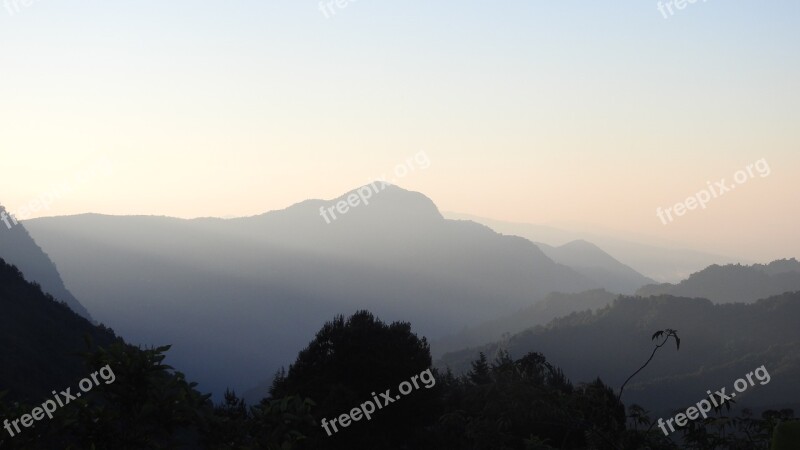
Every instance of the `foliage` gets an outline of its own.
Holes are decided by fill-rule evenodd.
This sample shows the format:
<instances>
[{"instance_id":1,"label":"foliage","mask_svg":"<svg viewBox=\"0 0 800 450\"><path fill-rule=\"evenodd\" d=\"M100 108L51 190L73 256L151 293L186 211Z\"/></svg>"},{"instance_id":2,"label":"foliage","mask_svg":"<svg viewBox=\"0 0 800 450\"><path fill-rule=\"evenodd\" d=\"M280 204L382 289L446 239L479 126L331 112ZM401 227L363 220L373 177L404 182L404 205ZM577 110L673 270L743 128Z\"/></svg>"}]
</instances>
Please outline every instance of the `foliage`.
<instances>
[{"instance_id":1,"label":"foliage","mask_svg":"<svg viewBox=\"0 0 800 450\"><path fill-rule=\"evenodd\" d=\"M12 438L0 432L0 450L81 449L101 450L170 449L249 450L357 449L473 450L630 449L769 449L771 436L779 437L783 449L796 445L794 411L765 411L759 418L746 409L738 416L730 416L731 404L716 407L710 417L693 421L666 438L644 408L632 404L627 411L614 390L598 378L591 382L575 385L540 353L530 352L516 359L502 349L491 362L481 353L464 376L456 376L449 370L436 374L436 385L430 389L421 388L374 414L371 421L361 421L328 437L319 425L322 418L334 419L388 388L395 392L399 383L432 367L427 342L413 334L408 323L385 324L364 310L349 318L341 316L326 324L288 370L275 375L270 397L251 407L230 390L216 406L179 372L164 363L169 346L143 349L116 341L104 346L90 346L84 354L83 376L107 365L112 369L116 380L100 385L57 411L53 419L42 421ZM0 392L0 421L18 418L31 411L33 405L11 400ZM671 338L680 344L676 330L667 329L652 335L657 344L650 357Z\"/></svg>"},{"instance_id":2,"label":"foliage","mask_svg":"<svg viewBox=\"0 0 800 450\"><path fill-rule=\"evenodd\" d=\"M409 323L384 323L366 311L360 311L348 318L338 316L323 326L314 339L298 356L285 375L277 374L270 392L273 399L291 396L314 399L319 405L315 412L317 421L336 418L389 389L396 395L399 384L431 367L430 351L426 340L413 334ZM430 389L422 388L376 412L369 420L339 431L330 438L318 425L300 447L318 449L375 447L383 449L404 448L414 443L426 428L434 424L438 408L437 402L438 386Z\"/></svg>"}]
</instances>

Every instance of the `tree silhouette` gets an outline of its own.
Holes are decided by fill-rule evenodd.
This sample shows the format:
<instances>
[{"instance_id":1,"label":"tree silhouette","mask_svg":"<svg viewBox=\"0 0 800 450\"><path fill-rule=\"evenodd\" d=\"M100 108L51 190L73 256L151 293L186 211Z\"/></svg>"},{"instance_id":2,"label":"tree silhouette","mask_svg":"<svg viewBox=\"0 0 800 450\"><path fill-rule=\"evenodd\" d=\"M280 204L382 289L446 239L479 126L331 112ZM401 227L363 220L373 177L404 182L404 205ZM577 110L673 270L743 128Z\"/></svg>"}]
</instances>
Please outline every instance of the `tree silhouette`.
<instances>
[{"instance_id":1,"label":"tree silhouette","mask_svg":"<svg viewBox=\"0 0 800 450\"><path fill-rule=\"evenodd\" d=\"M376 318L368 311L360 311L346 319L340 315L324 325L310 344L300 352L297 359L289 368L285 376L277 375L269 392L273 398L292 396L312 399L320 406L313 412L317 420L337 418L390 389L392 398L398 394L398 384L432 367L428 342L412 333L410 324L398 322L387 324ZM420 387L409 394L377 411L369 421L354 422L329 437L320 425L304 444L303 448L325 449L364 448L400 449L409 447L422 429L434 422L438 408L436 404L437 388L429 389Z\"/></svg>"},{"instance_id":2,"label":"tree silhouette","mask_svg":"<svg viewBox=\"0 0 800 450\"><path fill-rule=\"evenodd\" d=\"M486 356L483 352L480 352L478 360L472 362L472 370L467 374L471 382L477 385L486 384L491 382L490 368Z\"/></svg>"}]
</instances>

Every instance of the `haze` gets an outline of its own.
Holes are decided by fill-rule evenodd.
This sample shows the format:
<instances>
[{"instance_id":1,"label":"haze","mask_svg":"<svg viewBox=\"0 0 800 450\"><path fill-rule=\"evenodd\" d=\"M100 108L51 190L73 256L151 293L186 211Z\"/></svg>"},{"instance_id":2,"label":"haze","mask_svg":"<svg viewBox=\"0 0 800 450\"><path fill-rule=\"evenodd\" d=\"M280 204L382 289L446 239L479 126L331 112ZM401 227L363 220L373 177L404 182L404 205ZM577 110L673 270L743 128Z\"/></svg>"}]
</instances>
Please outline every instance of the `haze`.
<instances>
[{"instance_id":1,"label":"haze","mask_svg":"<svg viewBox=\"0 0 800 450\"><path fill-rule=\"evenodd\" d=\"M12 212L104 157L113 164L113 173L93 178L30 218L84 213L165 215L184 218L248 216L282 208L310 198L329 199L383 175L423 150L431 164L396 179L397 185L429 196L443 210L502 220L643 235L689 248L763 262L800 253L798 194L793 183L800 167L799 68L796 48L799 5L792 1L695 3L665 20L653 2L483 2L453 3L357 1L326 18L315 2L139 2L133 3L41 0L12 14L0 9L0 149L2 202ZM665 225L656 216L657 207L668 208L725 177L730 184L735 172L763 159L770 165L769 176L759 176Z\"/></svg>"}]
</instances>

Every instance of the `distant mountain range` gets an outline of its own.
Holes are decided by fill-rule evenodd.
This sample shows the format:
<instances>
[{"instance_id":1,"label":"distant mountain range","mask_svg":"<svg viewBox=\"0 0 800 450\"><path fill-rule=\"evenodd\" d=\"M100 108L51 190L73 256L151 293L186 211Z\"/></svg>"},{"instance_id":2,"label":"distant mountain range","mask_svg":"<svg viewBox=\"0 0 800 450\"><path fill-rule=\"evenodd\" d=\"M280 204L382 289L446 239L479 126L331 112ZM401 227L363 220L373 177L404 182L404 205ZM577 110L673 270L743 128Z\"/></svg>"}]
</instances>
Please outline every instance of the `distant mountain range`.
<instances>
[{"instance_id":1,"label":"distant mountain range","mask_svg":"<svg viewBox=\"0 0 800 450\"><path fill-rule=\"evenodd\" d=\"M609 291L625 294L632 294L638 289L647 284L656 283L651 279L646 277L618 261L595 245L584 240L578 240L556 247L537 242L536 245L549 257L556 262L567 266L590 279Z\"/></svg>"},{"instance_id":2,"label":"distant mountain range","mask_svg":"<svg viewBox=\"0 0 800 450\"><path fill-rule=\"evenodd\" d=\"M27 280L38 283L44 291L50 294L60 301L64 302L75 312L85 318L92 320L91 316L85 308L64 285L61 277L55 265L30 236L24 226L18 224L8 228L4 222L0 222L0 257L19 268ZM0 215L8 212L0 205Z\"/></svg>"},{"instance_id":3,"label":"distant mountain range","mask_svg":"<svg viewBox=\"0 0 800 450\"><path fill-rule=\"evenodd\" d=\"M491 350L516 345L523 331L539 324L537 336L547 330L603 322L634 300L622 296L613 308L603 309L621 293L658 294L678 292L681 296L708 296L716 301L748 301L785 291L799 272L797 260L787 260L744 268L763 282L753 291L733 288L744 300L717 286L732 282L729 275L705 278L716 270L713 265L677 285L658 285L589 242L578 240L557 247L503 234L469 220L446 220L429 198L391 185L370 200L329 222L320 213L356 194L357 190L332 200L307 200L285 209L247 218L186 220L163 217L84 215L35 219L0 234L2 251L44 280L57 292L61 277L37 243L51 255L68 284L97 319L112 327L128 340L141 345L173 344L171 363L201 382L201 389L219 395L229 386L240 392L258 385L251 398L263 398L265 383L277 369L288 364L325 321L338 314L367 308L386 321L407 321L431 341L435 354L498 341L484 348ZM638 351L647 348L638 341L648 330L636 328L661 316L665 297L636 300L636 304L652 306L626 312L630 324L619 322L619 342L597 335L585 345L621 349L617 363L637 361ZM569 377L622 376L625 366L610 370L597 366L556 346L546 355L564 368L581 369ZM473 350L448 355L444 361L466 362L459 355L475 356ZM573 331L553 331L570 342ZM673 304L693 312L681 298ZM624 332L636 343L626 347ZM665 320L662 327L680 327ZM526 350L542 351L536 344ZM561 316L546 328L540 327Z\"/></svg>"},{"instance_id":4,"label":"distant mountain range","mask_svg":"<svg viewBox=\"0 0 800 450\"><path fill-rule=\"evenodd\" d=\"M435 340L431 344L431 350L434 358L447 352L459 350L464 348L482 345L488 342L496 341L538 325L544 325L555 319L575 312L600 309L610 304L619 296L602 289L596 289L575 294L553 293L547 295L545 299L507 316L485 322L472 327L466 327L458 333Z\"/></svg>"},{"instance_id":5,"label":"distant mountain range","mask_svg":"<svg viewBox=\"0 0 800 450\"><path fill-rule=\"evenodd\" d=\"M163 217L85 215L36 219L23 223L38 243L54 258L64 278L97 319L109 325L131 341L140 344L175 344L171 353L176 367L195 375L204 390L220 393L229 385L241 391L271 377L277 368L288 363L322 324L337 314L367 308L386 320L410 321L420 333L434 339L455 333L463 327L512 314L555 291L573 293L612 285L631 287L637 275L587 243L548 251L569 260L584 251L593 255L592 264L575 269L556 262L532 242L520 237L503 235L471 221L445 220L431 200L423 195L391 186L373 196L368 205L355 206L329 223L320 212L358 192L354 191L329 201L311 199L282 210L248 218L183 220Z\"/></svg>"},{"instance_id":6,"label":"distant mountain range","mask_svg":"<svg viewBox=\"0 0 800 450\"><path fill-rule=\"evenodd\" d=\"M645 297L664 295L709 299L715 303L731 303L735 302L752 303L757 300L786 292L800 291L800 263L794 258L774 261L768 264L755 264L751 266L731 265L722 266L714 265L708 267L677 284L653 284L644 286L636 291L636 295ZM488 321L473 327L467 327L456 334L432 341L432 350L437 357L443 353L498 340L504 335L517 333L534 326L547 324L551 320L574 312L600 309L611 303L618 296L602 289L573 294L551 293L545 299L506 317ZM584 265L597 264L589 257ZM563 263L581 263L562 259ZM592 244L587 243L581 246L592 248ZM600 255L600 263L606 259ZM583 251L588 255L591 251Z\"/></svg>"},{"instance_id":7,"label":"distant mountain range","mask_svg":"<svg viewBox=\"0 0 800 450\"><path fill-rule=\"evenodd\" d=\"M616 388L645 362L653 350L652 333L668 328L676 329L681 339L680 351L671 342L660 350L651 363L626 387L623 400L628 404L637 403L659 414L696 403L705 396L706 391L726 387L731 392L734 381L764 364L771 377L770 384L754 386L736 398L739 407L770 408L798 407L800 368L800 291L763 299L751 304L735 304L715 305L710 300L682 298L664 295L650 298L620 297L610 306L595 312L575 313L555 320L545 326L537 326L494 343L447 354L437 363L441 367L451 367L457 374L467 371L480 350L492 359L502 350L506 350L515 358L531 351L541 352L554 364L562 368L571 380L589 382L599 377Z\"/></svg>"},{"instance_id":8,"label":"distant mountain range","mask_svg":"<svg viewBox=\"0 0 800 450\"><path fill-rule=\"evenodd\" d=\"M445 217L452 219L471 220L485 225L500 233L515 235L552 246L560 246L573 241L588 241L597 246L617 260L632 268L636 271L659 282L677 282L710 265L743 262L740 258L720 255L686 249L672 243L665 242L644 236L637 236L626 233L623 237L618 237L618 233L603 230L585 231L545 225L509 222L453 212L444 212Z\"/></svg>"},{"instance_id":9,"label":"distant mountain range","mask_svg":"<svg viewBox=\"0 0 800 450\"><path fill-rule=\"evenodd\" d=\"M503 234L469 220L446 220L429 198L391 185L364 204L329 222L319 214L357 191L332 200L309 200L282 210L248 218L184 220L164 217L83 215L30 220L9 230L0 226L0 257L18 265L21 271L0 263L0 305L3 309L0 338L0 383L23 386L18 396L36 396L46 381L52 385L52 370L44 368L45 358L64 359L83 333L103 344L115 339L112 333L77 316L20 277L36 282L75 311L91 316L63 285L62 276L95 317L139 345L173 344L170 363L201 382L201 389L219 394L229 386L241 392L258 385L249 398L259 400L276 369L289 363L325 321L338 314L367 308L386 321L406 320L432 341L432 350L443 357L439 363L463 372L482 350L490 356L507 349L515 358L531 351L541 352L575 381L588 381L598 376L616 387L650 355L652 332L665 328L677 328L684 344L679 352L665 347L651 365L626 389L626 402L638 402L651 409L666 409L697 401L706 389L722 387L764 363L776 380L741 399L755 407L793 406L782 399L797 398L799 388L791 384L800 374L800 292L800 265L794 258L761 265L710 265L677 284L656 284L591 243L577 239L557 247ZM34 357L14 362L14 336L22 336L29 347L21 350ZM22 379L19 373L40 372L42 378ZM632 291L644 297L618 296ZM750 304L716 305L712 303L744 302Z\"/></svg>"},{"instance_id":10,"label":"distant mountain range","mask_svg":"<svg viewBox=\"0 0 800 450\"><path fill-rule=\"evenodd\" d=\"M774 261L766 265L756 264L749 266L737 265L713 265L693 274L687 279L677 284L666 284L647 285L637 291L637 295L645 296L666 294L676 296L705 298L717 303L743 302L750 303L760 299L790 291L800 290L800 262L793 258Z\"/></svg>"}]
</instances>

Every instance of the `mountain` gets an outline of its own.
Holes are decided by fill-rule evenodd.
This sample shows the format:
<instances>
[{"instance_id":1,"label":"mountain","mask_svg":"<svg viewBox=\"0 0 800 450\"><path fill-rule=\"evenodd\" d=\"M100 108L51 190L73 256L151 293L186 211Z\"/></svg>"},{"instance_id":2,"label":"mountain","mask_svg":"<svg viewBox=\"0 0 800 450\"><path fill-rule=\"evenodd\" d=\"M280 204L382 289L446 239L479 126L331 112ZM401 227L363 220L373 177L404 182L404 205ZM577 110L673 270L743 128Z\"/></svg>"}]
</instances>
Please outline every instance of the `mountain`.
<instances>
[{"instance_id":1,"label":"mountain","mask_svg":"<svg viewBox=\"0 0 800 450\"><path fill-rule=\"evenodd\" d=\"M761 264L756 264L749 266L737 265L713 265L693 274L687 279L677 284L666 284L647 285L637 291L637 295L645 296L666 294L677 296L706 298L716 303L743 302L753 302L762 298L790 291L800 290L800 264L795 258L790 259L777 260L765 265Z\"/></svg>"},{"instance_id":2,"label":"mountain","mask_svg":"<svg viewBox=\"0 0 800 450\"><path fill-rule=\"evenodd\" d=\"M436 340L431 343L431 350L435 358L445 353L465 348L472 347L499 340L505 336L517 333L534 326L547 324L552 320L572 313L603 308L612 302L619 295L610 293L603 289L596 289L575 294L553 293L548 294L544 299L511 315L485 322L475 326L466 328L456 334Z\"/></svg>"},{"instance_id":3,"label":"mountain","mask_svg":"<svg viewBox=\"0 0 800 450\"><path fill-rule=\"evenodd\" d=\"M556 247L541 243L535 243L543 252L554 261L569 267L581 274L594 281L600 286L610 291L623 294L632 294L638 289L645 285L655 283L655 281L640 274L628 266L621 263L595 245L584 240L576 240L560 246Z\"/></svg>"},{"instance_id":4,"label":"mountain","mask_svg":"<svg viewBox=\"0 0 800 450\"><path fill-rule=\"evenodd\" d=\"M710 300L660 296L647 298L635 297L619 297L612 305L595 312L575 313L555 320L545 326L537 326L498 342L445 355L437 364L443 367L451 367L457 372L465 372L480 350L492 358L502 349L517 357L531 351L541 352L575 381L591 381L599 376L607 383L617 388L646 361L655 346L651 338L655 331L670 328L677 330L682 343L678 351L672 341L659 350L651 362L625 389L623 399L626 404L637 403L652 411L663 412L695 403L705 397L706 390L716 390L726 385L729 393L735 381L763 365L772 378L769 384L756 386L735 398L739 405L757 408L774 407L797 407L796 399L800 397L800 387L796 382L800 374L800 292L794 292L763 299L751 304L713 304Z\"/></svg>"},{"instance_id":5,"label":"mountain","mask_svg":"<svg viewBox=\"0 0 800 450\"><path fill-rule=\"evenodd\" d=\"M445 213L446 217L452 219L472 220L490 227L500 233L521 236L536 242L541 242L551 246L558 246L577 240L582 240L592 242L619 261L645 276L661 282L677 282L712 264L742 262L736 258L685 249L678 245L645 236L634 236L627 233L618 238L617 232L607 231L593 231L575 230L544 225L500 221L471 215L455 213Z\"/></svg>"},{"instance_id":6,"label":"mountain","mask_svg":"<svg viewBox=\"0 0 800 450\"><path fill-rule=\"evenodd\" d=\"M9 220L10 229L5 222L0 222L0 257L19 268L27 280L37 283L42 286L43 290L57 299L66 303L74 312L87 319L92 320L91 316L86 309L65 286L55 265L30 236L23 224L15 224ZM8 217L5 209L0 205L0 217Z\"/></svg>"},{"instance_id":7,"label":"mountain","mask_svg":"<svg viewBox=\"0 0 800 450\"><path fill-rule=\"evenodd\" d=\"M28 401L32 404L38 404L51 396L50 391L72 385L87 375L82 359L77 354L88 350L85 337L89 338L94 345L107 345L118 340L110 330L96 326L47 294L37 285L28 282L17 268L0 259L0 391L8 391L8 398L17 401Z\"/></svg>"},{"instance_id":8,"label":"mountain","mask_svg":"<svg viewBox=\"0 0 800 450\"><path fill-rule=\"evenodd\" d=\"M29 220L24 225L57 263L64 278L97 318L138 344L171 343L175 366L194 375L204 390L220 394L227 386L243 391L272 376L277 369L288 363L326 320L345 311L368 309L385 320L413 322L421 334L433 339L457 332L460 328L512 313L553 291L578 292L599 287L596 282L550 259L533 243L517 236L504 236L474 222L444 219L433 202L423 195L390 185L374 192L366 186L329 201L308 200L285 209L247 218L186 220L163 217L83 215ZM336 210L361 194L366 198L358 205Z\"/></svg>"}]
</instances>

